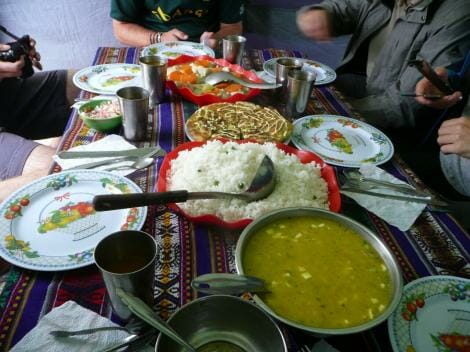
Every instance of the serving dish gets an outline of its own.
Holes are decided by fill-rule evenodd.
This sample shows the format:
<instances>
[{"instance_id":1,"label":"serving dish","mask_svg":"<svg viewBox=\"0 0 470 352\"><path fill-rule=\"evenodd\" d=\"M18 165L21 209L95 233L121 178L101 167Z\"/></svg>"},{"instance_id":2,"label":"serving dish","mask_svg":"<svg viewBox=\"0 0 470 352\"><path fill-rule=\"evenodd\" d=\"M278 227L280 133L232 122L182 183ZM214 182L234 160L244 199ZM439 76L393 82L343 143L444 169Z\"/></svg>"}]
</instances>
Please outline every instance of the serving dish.
<instances>
[{"instance_id":1,"label":"serving dish","mask_svg":"<svg viewBox=\"0 0 470 352\"><path fill-rule=\"evenodd\" d=\"M305 116L295 121L293 126L292 139L293 144L299 149L308 150L317 154L328 164L346 167L359 167L364 164L371 165L380 165L391 159L394 153L394 146L390 139L382 132L376 128L364 122L359 120L337 115L328 115L311 115Z\"/></svg>"},{"instance_id":2,"label":"serving dish","mask_svg":"<svg viewBox=\"0 0 470 352\"><path fill-rule=\"evenodd\" d=\"M260 93L260 89L246 88L246 93L240 93L238 92L227 97L223 97L210 93L197 94L193 90L189 88L191 83L184 85L176 84L171 78L171 67L178 65L190 65L196 62L209 62L211 65L214 64L223 69L228 70L244 79L257 83L263 83L263 81L253 72L245 70L241 66L232 64L223 59L217 59L207 56L199 56L197 57L182 55L175 59L168 62L168 75L167 86L187 100L192 102L200 106L216 103L220 103L225 102L232 103L251 99ZM196 79L201 82L202 76L198 72Z\"/></svg>"},{"instance_id":3,"label":"serving dish","mask_svg":"<svg viewBox=\"0 0 470 352\"><path fill-rule=\"evenodd\" d=\"M388 331L393 351L398 352L407 351L422 352L467 351L470 345L470 279L444 275L434 275L420 278L409 283L404 287L402 298L398 306L388 320Z\"/></svg>"},{"instance_id":4,"label":"serving dish","mask_svg":"<svg viewBox=\"0 0 470 352\"><path fill-rule=\"evenodd\" d=\"M237 272L242 275L253 275L253 267L259 273L255 276L265 280L269 293L253 295L255 302L272 316L288 325L319 336L351 334L369 329L383 322L395 310L401 297L402 287L401 271L391 251L379 237L365 226L343 215L322 209L309 207L292 207L273 211L257 218L245 228L237 242L235 257ZM325 321L347 316L346 312L355 312L361 315L368 315L371 319L355 318L339 327L320 327L307 324L308 320ZM376 306L374 313L365 311L363 305L377 305L381 303L379 296L364 301L360 300L369 295L369 288L365 284L376 286L371 290L375 294L388 289L388 305L382 307ZM273 304L274 292L280 293L284 286L290 286L282 291L289 303L276 308L284 312L275 311L269 304ZM380 274L373 280L363 275L365 282L361 283L361 272L355 272L361 268L365 270L376 270ZM302 322L286 317L289 306L296 315L300 314L304 316ZM260 256L259 245L265 243L268 238L270 244L263 254L274 259L270 260ZM302 227L297 225L305 219L319 220L316 225L308 223ZM342 233L330 224L336 224L348 232ZM353 304L360 292L359 306L354 309ZM382 283L383 277L389 277L388 287ZM274 273L274 278L260 274ZM353 237L354 242L344 242ZM307 286L296 280L308 282ZM248 261L250 254L255 261ZM377 257L380 261L372 260L373 256ZM279 250L277 245L282 245L283 250ZM317 253L311 248L318 248ZM362 258L354 259L355 255ZM289 248L288 253L283 248ZM383 270L382 265L388 270Z\"/></svg>"},{"instance_id":5,"label":"serving dish","mask_svg":"<svg viewBox=\"0 0 470 352\"><path fill-rule=\"evenodd\" d=\"M328 189L328 198L330 211L339 212L341 205L341 199L335 173L333 168L323 162L321 158L311 152L299 150L284 144L276 143L276 147L288 154L295 155L303 164L307 163L314 162L321 167L321 177L326 181ZM193 222L234 230L244 229L254 219L242 219L235 221L225 221L218 217L212 214L197 216L192 216L188 214L176 204L169 204L168 206L186 217ZM161 166L157 183L157 191L160 192L168 191L167 176L170 170L172 160L177 159L179 152L190 150L197 147L203 146L206 142L187 142L177 147L166 155ZM233 141L240 144L253 142L248 140ZM219 140L224 143L230 142L227 140Z\"/></svg>"},{"instance_id":6,"label":"serving dish","mask_svg":"<svg viewBox=\"0 0 470 352\"><path fill-rule=\"evenodd\" d=\"M140 230L146 218L147 207L142 207L99 213L93 209L92 200L95 194L126 193L142 193L141 189L128 178L104 171L82 170L72 170L50 175L33 182L15 192L0 205L0 256L7 261L22 268L43 271L56 271L73 269L93 264L93 249L99 241L111 233L125 229Z\"/></svg>"},{"instance_id":7,"label":"serving dish","mask_svg":"<svg viewBox=\"0 0 470 352\"><path fill-rule=\"evenodd\" d=\"M95 99L88 101L81 105L78 109L78 113L80 117L88 127L92 128L98 131L105 132L116 128L122 124L122 115L120 111L119 106L116 99L102 99ZM89 115L89 112L94 110L104 105L102 104L116 104L119 111L111 116L103 117L93 117Z\"/></svg>"}]
</instances>

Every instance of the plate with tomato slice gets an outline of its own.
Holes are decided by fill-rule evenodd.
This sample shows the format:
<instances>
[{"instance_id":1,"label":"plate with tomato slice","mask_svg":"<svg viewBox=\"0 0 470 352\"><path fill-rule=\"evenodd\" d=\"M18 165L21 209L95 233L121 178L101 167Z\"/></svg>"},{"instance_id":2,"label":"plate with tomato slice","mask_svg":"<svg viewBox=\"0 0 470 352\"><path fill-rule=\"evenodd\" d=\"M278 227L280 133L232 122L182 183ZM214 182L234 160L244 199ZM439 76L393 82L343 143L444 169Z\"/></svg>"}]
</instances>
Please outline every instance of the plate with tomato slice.
<instances>
[{"instance_id":1,"label":"plate with tomato slice","mask_svg":"<svg viewBox=\"0 0 470 352\"><path fill-rule=\"evenodd\" d=\"M231 103L238 101L248 100L259 94L260 90L249 88L233 82L224 82L214 85L206 84L203 79L208 75L212 73L223 71L229 72L238 77L251 82L258 83L264 83L254 72L248 71L238 65L234 65L223 59L216 59L206 56L191 57L193 56L182 55L176 59L169 61L167 72L168 86L174 91L178 93L186 99L200 106L216 103L220 103L224 102Z\"/></svg>"},{"instance_id":2,"label":"plate with tomato slice","mask_svg":"<svg viewBox=\"0 0 470 352\"><path fill-rule=\"evenodd\" d=\"M325 162L329 164L346 167L353 167L357 168L363 165L379 165L388 161L393 155L394 151L394 147L391 141L384 133L372 126L362 121L343 116L333 115L309 115L296 120L293 125L292 142L297 148L310 151L322 157Z\"/></svg>"},{"instance_id":3,"label":"plate with tomato slice","mask_svg":"<svg viewBox=\"0 0 470 352\"><path fill-rule=\"evenodd\" d=\"M401 300L397 308L388 319L388 330L392 347L395 352L470 352L470 279L451 276L437 275L420 278L407 284L404 288Z\"/></svg>"},{"instance_id":4,"label":"plate with tomato slice","mask_svg":"<svg viewBox=\"0 0 470 352\"><path fill-rule=\"evenodd\" d=\"M93 196L100 194L141 193L141 189L129 179L109 172L89 170L73 170L50 175L37 180L15 192L0 204L0 255L4 260L23 268L41 271L57 271L73 269L93 264L93 252L96 245L101 239L118 230L140 230L146 218L147 208L143 207L104 212L97 212L92 205Z\"/></svg>"}]
</instances>

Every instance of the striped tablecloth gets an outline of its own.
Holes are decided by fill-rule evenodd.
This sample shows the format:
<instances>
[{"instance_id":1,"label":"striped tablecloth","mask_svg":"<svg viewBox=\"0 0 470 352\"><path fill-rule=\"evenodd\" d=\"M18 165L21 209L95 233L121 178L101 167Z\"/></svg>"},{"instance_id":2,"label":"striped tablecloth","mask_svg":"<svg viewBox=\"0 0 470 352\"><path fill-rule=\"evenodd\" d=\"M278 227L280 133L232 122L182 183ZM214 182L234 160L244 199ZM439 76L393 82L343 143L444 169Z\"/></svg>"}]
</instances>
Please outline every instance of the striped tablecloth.
<instances>
[{"instance_id":1,"label":"striped tablecloth","mask_svg":"<svg viewBox=\"0 0 470 352\"><path fill-rule=\"evenodd\" d=\"M196 226L162 206L150 206L143 230L154 235L159 247L155 292L155 308L165 320L180 306L196 298L197 294L190 286L191 279L198 275L211 272L235 272L234 249L238 234L212 230L200 226ZM0 350L7 350L36 325L39 319L53 308L71 300L104 316L114 319L101 277L96 267L92 266L82 269L54 273L29 271L14 267L2 278L0 298ZM470 265L469 261L470 237L448 214L424 212L409 231L403 232L356 205L345 202L343 212L373 229L388 244L402 267L405 283L423 276L443 274L470 277ZM150 141L136 144L140 146L160 145L168 152L185 141L184 121L197 107L172 93L168 102L160 105L154 112L149 127L152 132ZM364 333L328 339L330 343L341 351L391 351L385 322L377 327ZM325 113L356 117L339 94L333 87L322 87L314 89L314 97L308 105L307 114ZM103 137L102 133L97 133L83 125L80 119L73 112L60 148L64 150L74 146L90 143ZM93 63L98 64L121 62L136 63L139 51L133 48L99 48ZM243 65L248 69L262 70L263 62L273 57L288 56L302 57L301 52L268 49L251 51L244 57ZM145 191L155 191L160 161L155 167L135 172L130 177ZM396 156L383 167L389 172L412 183L420 182L401 160ZM315 338L282 326L288 340L290 351L296 352L301 344L313 344ZM83 92L82 97L87 97L91 94ZM61 170L55 165L54 172Z\"/></svg>"}]
</instances>

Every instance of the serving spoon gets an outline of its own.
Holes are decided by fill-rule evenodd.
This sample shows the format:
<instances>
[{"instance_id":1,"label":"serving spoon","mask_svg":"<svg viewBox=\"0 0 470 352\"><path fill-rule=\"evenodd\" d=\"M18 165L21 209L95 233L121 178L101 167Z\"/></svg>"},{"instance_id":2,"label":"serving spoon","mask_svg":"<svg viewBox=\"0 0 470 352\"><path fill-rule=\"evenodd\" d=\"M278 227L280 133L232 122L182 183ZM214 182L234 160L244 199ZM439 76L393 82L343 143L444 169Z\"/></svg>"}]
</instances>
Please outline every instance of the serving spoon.
<instances>
[{"instance_id":1,"label":"serving spoon","mask_svg":"<svg viewBox=\"0 0 470 352\"><path fill-rule=\"evenodd\" d=\"M98 195L93 198L93 205L96 211L104 211L144 206L156 204L179 203L194 199L238 198L247 202L251 202L265 198L271 194L274 189L276 181L274 165L271 159L265 155L250 185L247 190L241 193L213 192L189 192L185 190L162 192L136 193L132 194L116 194Z\"/></svg>"},{"instance_id":2,"label":"serving spoon","mask_svg":"<svg viewBox=\"0 0 470 352\"><path fill-rule=\"evenodd\" d=\"M219 72L211 73L204 78L205 83L212 85L215 85L222 82L228 81L232 81L240 84L249 88L262 89L273 89L277 88L281 86L281 84L260 83L250 82L242 79L228 72L222 71Z\"/></svg>"}]
</instances>

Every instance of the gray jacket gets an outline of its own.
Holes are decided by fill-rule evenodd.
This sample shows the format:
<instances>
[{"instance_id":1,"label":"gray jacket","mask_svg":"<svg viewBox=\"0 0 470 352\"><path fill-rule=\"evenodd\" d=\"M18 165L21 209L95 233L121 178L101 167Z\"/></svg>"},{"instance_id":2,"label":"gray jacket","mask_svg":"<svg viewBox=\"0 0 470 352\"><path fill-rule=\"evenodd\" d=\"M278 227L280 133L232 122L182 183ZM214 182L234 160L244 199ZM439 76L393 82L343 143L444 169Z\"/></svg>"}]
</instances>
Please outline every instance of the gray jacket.
<instances>
[{"instance_id":1,"label":"gray jacket","mask_svg":"<svg viewBox=\"0 0 470 352\"><path fill-rule=\"evenodd\" d=\"M407 64L408 60L421 58L427 60L433 67L440 66L448 67L461 62L470 47L470 0L424 0L415 7L409 8L404 18L399 19L376 60L375 67L367 81L367 96L350 102L370 123L383 128L413 127L420 118L431 118L433 114L437 115L440 111L433 111L420 105L412 98L400 96L400 92L414 92L416 83L423 77L416 69ZM360 46L389 21L392 10L380 0L325 0L319 5L313 6L323 8L330 14L334 35L353 34L338 71L347 70L347 66L357 54Z\"/></svg>"}]
</instances>

